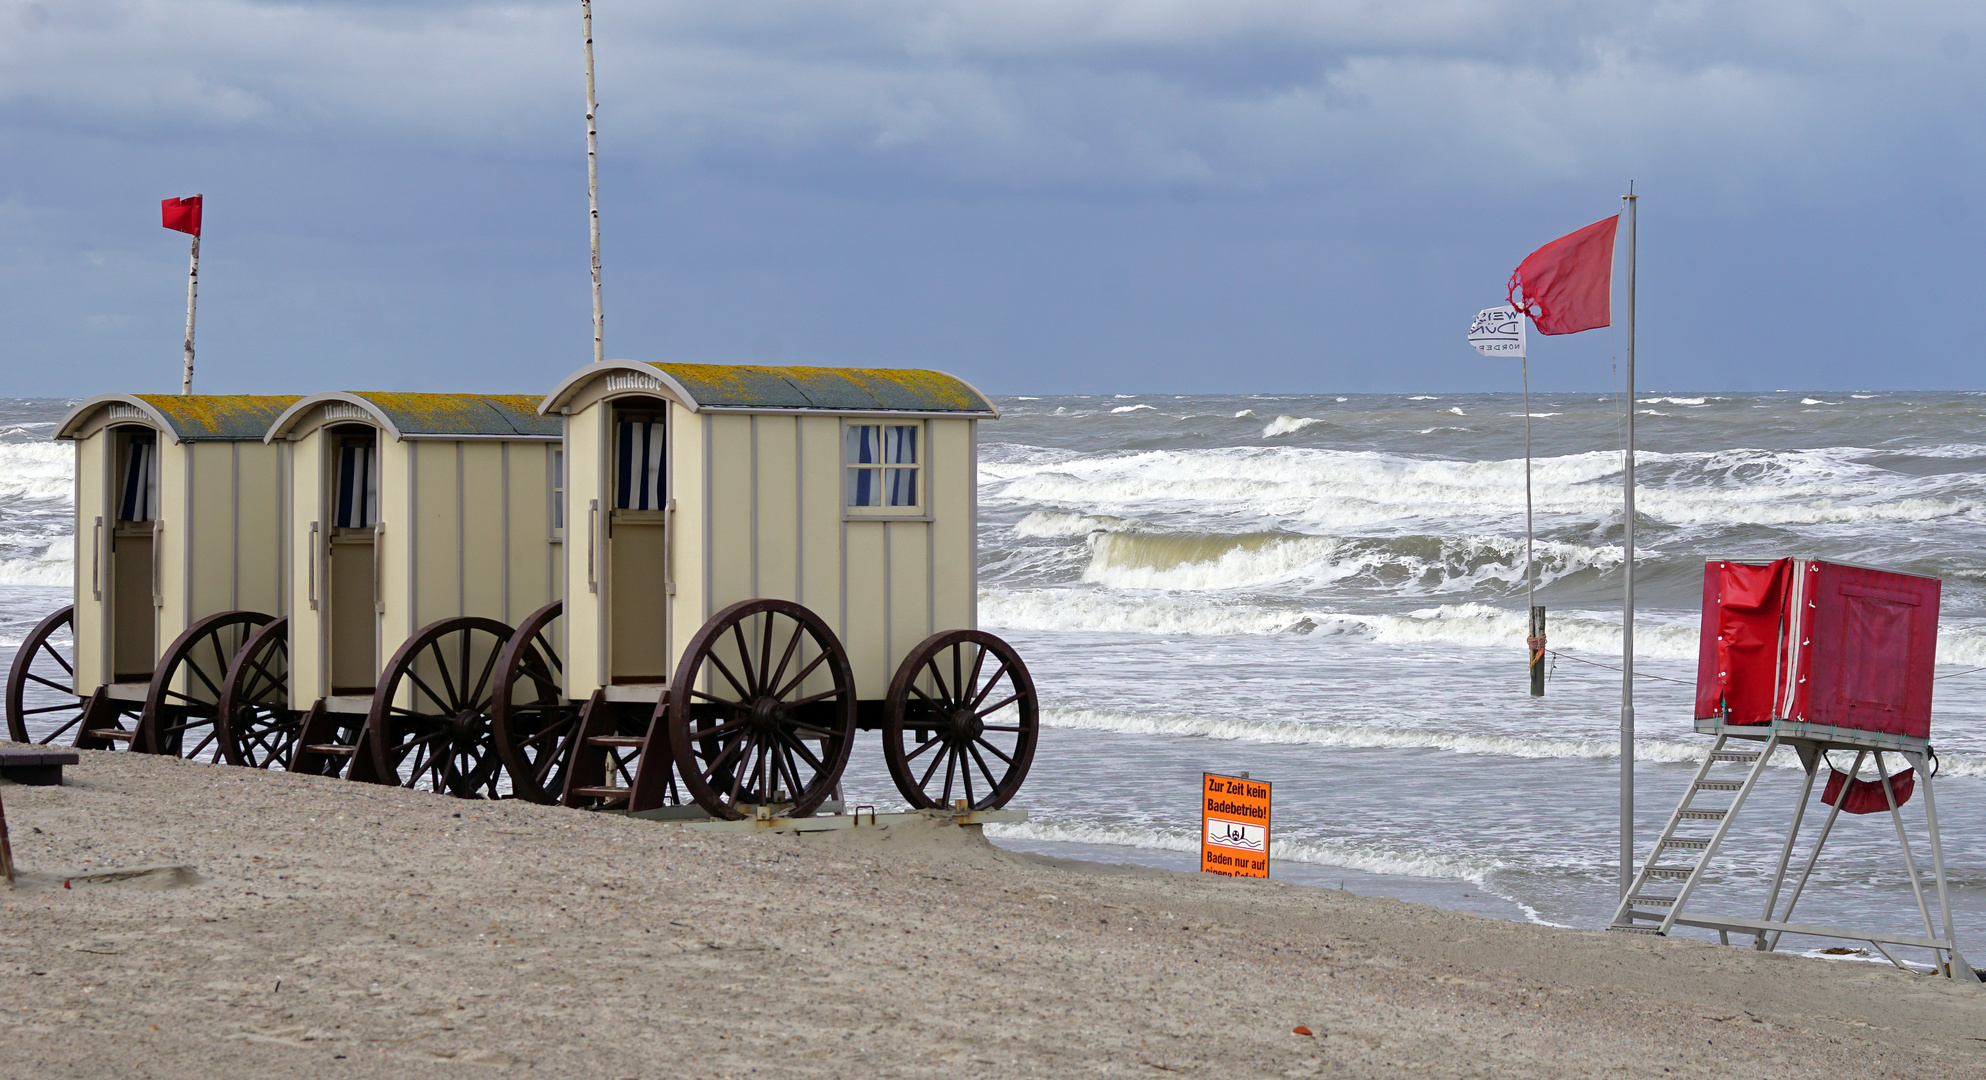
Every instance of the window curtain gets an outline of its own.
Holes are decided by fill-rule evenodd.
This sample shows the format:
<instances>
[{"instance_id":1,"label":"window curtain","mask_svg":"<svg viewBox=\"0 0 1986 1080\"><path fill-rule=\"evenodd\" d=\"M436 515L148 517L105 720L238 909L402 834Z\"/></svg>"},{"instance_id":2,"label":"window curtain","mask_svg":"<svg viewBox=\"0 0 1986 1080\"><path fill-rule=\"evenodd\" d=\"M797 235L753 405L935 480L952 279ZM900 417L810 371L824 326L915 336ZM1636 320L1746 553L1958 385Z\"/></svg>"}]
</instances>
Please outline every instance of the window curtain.
<instances>
[{"instance_id":1,"label":"window curtain","mask_svg":"<svg viewBox=\"0 0 1986 1080\"><path fill-rule=\"evenodd\" d=\"M616 509L657 510L665 508L665 469L664 423L660 415L621 416L617 426Z\"/></svg>"},{"instance_id":2,"label":"window curtain","mask_svg":"<svg viewBox=\"0 0 1986 1080\"><path fill-rule=\"evenodd\" d=\"M378 499L377 454L375 445L353 442L340 445L335 496L334 526L349 528L361 528L375 526L378 516Z\"/></svg>"},{"instance_id":3,"label":"window curtain","mask_svg":"<svg viewBox=\"0 0 1986 1080\"><path fill-rule=\"evenodd\" d=\"M152 438L134 439L129 442L119 504L118 519L125 521L153 521L157 515L157 489L158 479L157 442Z\"/></svg>"},{"instance_id":4,"label":"window curtain","mask_svg":"<svg viewBox=\"0 0 1986 1080\"><path fill-rule=\"evenodd\" d=\"M851 506L917 506L917 470L913 468L883 468L888 465L917 465L917 425L850 425L845 432L848 479L847 504Z\"/></svg>"}]
</instances>

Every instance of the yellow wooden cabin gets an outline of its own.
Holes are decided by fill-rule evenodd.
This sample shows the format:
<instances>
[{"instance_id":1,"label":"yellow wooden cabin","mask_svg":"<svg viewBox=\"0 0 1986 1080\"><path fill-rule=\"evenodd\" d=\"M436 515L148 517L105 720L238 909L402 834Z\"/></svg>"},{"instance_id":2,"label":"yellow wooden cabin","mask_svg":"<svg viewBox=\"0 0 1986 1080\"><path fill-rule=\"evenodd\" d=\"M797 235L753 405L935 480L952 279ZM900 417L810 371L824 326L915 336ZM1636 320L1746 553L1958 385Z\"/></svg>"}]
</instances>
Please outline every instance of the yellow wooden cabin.
<instances>
[{"instance_id":1,"label":"yellow wooden cabin","mask_svg":"<svg viewBox=\"0 0 1986 1080\"><path fill-rule=\"evenodd\" d=\"M218 678L242 635L283 612L285 563L279 540L288 481L284 447L264 443L267 426L296 396L105 394L81 402L58 426L54 437L76 445L75 510L74 694L83 711L77 745L103 747L136 739L146 702L171 714L160 751L194 753L180 742L188 728L211 728L213 697L209 684ZM39 648L49 636L39 627L34 643ZM9 700L10 722L22 704ZM38 742L55 735L36 731Z\"/></svg>"},{"instance_id":2,"label":"yellow wooden cabin","mask_svg":"<svg viewBox=\"0 0 1986 1080\"><path fill-rule=\"evenodd\" d=\"M289 578L288 700L291 709L363 715L371 710L384 664L425 627L449 617L479 617L509 624L556 596L561 553L555 511L559 424L536 413L537 396L360 392L319 393L296 401L266 429L269 443L287 446L290 480L285 492Z\"/></svg>"}]
</instances>

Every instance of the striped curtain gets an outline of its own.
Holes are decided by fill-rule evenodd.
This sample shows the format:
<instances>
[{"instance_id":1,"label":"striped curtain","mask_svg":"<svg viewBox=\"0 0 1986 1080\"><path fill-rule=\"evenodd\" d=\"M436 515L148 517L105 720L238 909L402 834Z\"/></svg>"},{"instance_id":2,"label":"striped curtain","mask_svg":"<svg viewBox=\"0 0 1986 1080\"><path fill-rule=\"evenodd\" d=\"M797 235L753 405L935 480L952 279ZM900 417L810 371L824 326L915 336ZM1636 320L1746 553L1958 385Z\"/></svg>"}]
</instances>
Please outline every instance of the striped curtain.
<instances>
[{"instance_id":1,"label":"striped curtain","mask_svg":"<svg viewBox=\"0 0 1986 1080\"><path fill-rule=\"evenodd\" d=\"M119 504L118 519L125 521L153 521L157 516L157 491L158 477L157 442L149 437L131 439L127 446L127 454Z\"/></svg>"},{"instance_id":2,"label":"striped curtain","mask_svg":"<svg viewBox=\"0 0 1986 1080\"><path fill-rule=\"evenodd\" d=\"M624 414L618 418L616 440L616 509L658 510L665 508L665 454L663 417L659 414Z\"/></svg>"},{"instance_id":3,"label":"striped curtain","mask_svg":"<svg viewBox=\"0 0 1986 1080\"><path fill-rule=\"evenodd\" d=\"M889 465L915 466L917 462L917 425L850 425L845 432L848 473L847 506L918 506L917 468L883 468Z\"/></svg>"},{"instance_id":4,"label":"striped curtain","mask_svg":"<svg viewBox=\"0 0 1986 1080\"><path fill-rule=\"evenodd\" d=\"M335 492L334 526L338 527L361 528L375 525L378 518L378 487L376 447L370 443L349 442L340 444Z\"/></svg>"}]
</instances>

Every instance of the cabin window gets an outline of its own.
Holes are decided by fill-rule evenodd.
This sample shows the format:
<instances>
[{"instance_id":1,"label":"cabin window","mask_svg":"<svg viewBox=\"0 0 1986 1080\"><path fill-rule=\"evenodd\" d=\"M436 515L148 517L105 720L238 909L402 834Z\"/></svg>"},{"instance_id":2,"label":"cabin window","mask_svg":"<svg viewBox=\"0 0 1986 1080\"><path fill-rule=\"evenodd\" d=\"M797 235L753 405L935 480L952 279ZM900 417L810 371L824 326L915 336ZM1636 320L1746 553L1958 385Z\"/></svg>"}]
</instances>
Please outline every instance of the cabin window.
<instances>
[{"instance_id":1,"label":"cabin window","mask_svg":"<svg viewBox=\"0 0 1986 1080\"><path fill-rule=\"evenodd\" d=\"M563 538L565 526L565 468L563 449L555 446L551 448L549 465L551 538L557 540Z\"/></svg>"},{"instance_id":2,"label":"cabin window","mask_svg":"<svg viewBox=\"0 0 1986 1080\"><path fill-rule=\"evenodd\" d=\"M846 506L853 508L896 508L913 510L921 505L921 424L850 424L845 428L846 474Z\"/></svg>"},{"instance_id":3,"label":"cabin window","mask_svg":"<svg viewBox=\"0 0 1986 1080\"><path fill-rule=\"evenodd\" d=\"M377 445L371 437L339 439L337 445L336 476L334 490L334 526L344 528L361 528L374 526L379 518Z\"/></svg>"},{"instance_id":4,"label":"cabin window","mask_svg":"<svg viewBox=\"0 0 1986 1080\"><path fill-rule=\"evenodd\" d=\"M144 522L156 519L158 507L158 466L156 437L151 431L131 432L126 441L118 507L118 521Z\"/></svg>"},{"instance_id":5,"label":"cabin window","mask_svg":"<svg viewBox=\"0 0 1986 1080\"><path fill-rule=\"evenodd\" d=\"M616 508L632 510L660 510L665 508L665 428L663 415L659 412L621 413L617 419L616 442Z\"/></svg>"}]
</instances>

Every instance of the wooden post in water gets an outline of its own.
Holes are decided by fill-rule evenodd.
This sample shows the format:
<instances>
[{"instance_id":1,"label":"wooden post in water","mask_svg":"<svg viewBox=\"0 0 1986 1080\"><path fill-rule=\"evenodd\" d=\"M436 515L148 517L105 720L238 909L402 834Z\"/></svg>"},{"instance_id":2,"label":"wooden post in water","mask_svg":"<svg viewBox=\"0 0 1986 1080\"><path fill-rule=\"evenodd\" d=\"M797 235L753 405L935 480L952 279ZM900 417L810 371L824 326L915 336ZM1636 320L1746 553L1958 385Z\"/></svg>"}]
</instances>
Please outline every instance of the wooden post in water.
<instances>
[{"instance_id":1,"label":"wooden post in water","mask_svg":"<svg viewBox=\"0 0 1986 1080\"><path fill-rule=\"evenodd\" d=\"M1545 690L1546 620L1546 607L1533 604L1530 609L1528 644L1530 652L1530 696L1544 696Z\"/></svg>"}]
</instances>

